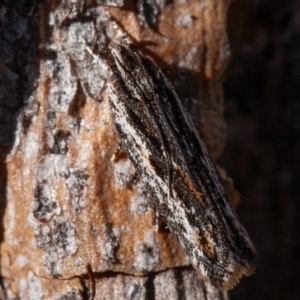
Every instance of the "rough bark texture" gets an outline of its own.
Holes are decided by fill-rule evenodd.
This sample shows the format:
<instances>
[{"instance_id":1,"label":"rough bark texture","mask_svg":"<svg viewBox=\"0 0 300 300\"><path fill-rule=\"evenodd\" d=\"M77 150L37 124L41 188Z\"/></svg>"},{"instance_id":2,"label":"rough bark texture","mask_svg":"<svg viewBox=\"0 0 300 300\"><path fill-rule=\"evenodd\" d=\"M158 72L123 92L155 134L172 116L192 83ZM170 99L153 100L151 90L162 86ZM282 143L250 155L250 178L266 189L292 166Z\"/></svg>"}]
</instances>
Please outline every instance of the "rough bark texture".
<instances>
[{"instance_id":1,"label":"rough bark texture","mask_svg":"<svg viewBox=\"0 0 300 300\"><path fill-rule=\"evenodd\" d=\"M299 25L300 7L298 0L277 1L271 0L261 0L255 1L239 0L233 2L229 9L228 22L228 34L233 55L228 70L225 91L226 122L228 126L228 137L221 163L232 177L243 197L238 213L242 222L249 231L258 252L257 270L254 276L249 277L229 293L231 299L239 300L264 299L299 299L300 291L299 281L300 277L300 203L299 199L300 189L300 87L300 29Z\"/></svg>"},{"instance_id":2,"label":"rough bark texture","mask_svg":"<svg viewBox=\"0 0 300 300\"><path fill-rule=\"evenodd\" d=\"M155 224L155 211L148 203L146 193L140 183L132 184L133 168L125 154L113 162L112 158L118 146L118 139L108 107L105 83L109 73L106 61L108 43L120 31L129 36L139 48L165 70L194 119L213 157L217 158L222 151L225 139L223 112L222 78L228 60L229 52L225 28L228 0L124 1L52 1L45 3L33 3L19 1L13 6L9 1L0 9L1 27L1 119L0 138L2 154L1 159L1 216L3 220L3 230L1 250L1 272L6 294L9 299L85 299L89 294L86 264L91 264L96 282L96 299L227 299L226 293L203 283L192 268L188 268L188 259L173 236L166 231L157 231ZM85 42L91 46L100 58L94 59L86 49ZM234 200L238 198L228 180Z\"/></svg>"}]
</instances>

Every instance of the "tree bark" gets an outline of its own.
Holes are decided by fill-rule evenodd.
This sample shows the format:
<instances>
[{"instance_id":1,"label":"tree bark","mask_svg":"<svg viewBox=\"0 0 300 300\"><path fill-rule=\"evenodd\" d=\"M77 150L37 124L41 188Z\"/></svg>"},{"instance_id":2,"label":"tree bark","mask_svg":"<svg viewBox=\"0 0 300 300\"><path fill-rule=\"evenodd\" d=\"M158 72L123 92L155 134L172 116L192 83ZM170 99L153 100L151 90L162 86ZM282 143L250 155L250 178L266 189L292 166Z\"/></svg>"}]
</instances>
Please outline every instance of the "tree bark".
<instances>
[{"instance_id":1,"label":"tree bark","mask_svg":"<svg viewBox=\"0 0 300 300\"><path fill-rule=\"evenodd\" d=\"M143 53L156 62L175 85L177 91L193 118L214 160L221 154L225 140L225 125L223 119L223 75L230 55L226 32L226 17L229 0L168 0L131 1L113 0L83 1L51 0L46 3L6 4L1 8L2 36L1 87L1 216L3 220L1 254L1 270L3 287L8 299L83 299L90 297L93 276L95 280L96 299L227 299L227 293L201 281L195 270L188 266L188 258L169 231L157 231L155 212L140 182L133 184L134 169L126 155L118 156L117 160L112 159L118 147L118 139L108 107L106 83L109 73L107 62L108 44L118 34L127 35ZM228 179L228 184L233 200L238 198ZM87 50L87 43L98 57L93 57ZM94 273L89 276L86 267L89 263Z\"/></svg>"}]
</instances>

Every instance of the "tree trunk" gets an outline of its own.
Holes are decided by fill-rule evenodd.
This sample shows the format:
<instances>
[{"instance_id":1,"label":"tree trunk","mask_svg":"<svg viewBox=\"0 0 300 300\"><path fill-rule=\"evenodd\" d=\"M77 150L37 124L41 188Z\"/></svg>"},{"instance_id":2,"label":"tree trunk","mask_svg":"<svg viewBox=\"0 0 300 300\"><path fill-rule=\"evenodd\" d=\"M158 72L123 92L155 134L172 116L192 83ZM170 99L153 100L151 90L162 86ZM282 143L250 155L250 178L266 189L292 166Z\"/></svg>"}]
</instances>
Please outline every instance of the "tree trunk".
<instances>
[{"instance_id":1,"label":"tree trunk","mask_svg":"<svg viewBox=\"0 0 300 300\"><path fill-rule=\"evenodd\" d=\"M156 62L175 85L176 90L193 118L214 160L221 154L225 140L225 125L223 119L223 99L222 80L229 56L229 50L225 28L229 0L149 0L128 1L124 0L60 1L50 0L46 3L7 2L0 10L1 27L1 125L0 129L1 155L1 216L3 220L1 254L1 269L3 288L8 299L85 299L91 296L95 279L95 299L227 299L227 293L202 282L195 271L189 265L188 258L175 239L167 230L157 231L155 211L147 199L147 194L140 182L133 183L134 169L126 155L119 155L117 160L112 159L118 147L118 139L108 107L106 83L109 73L107 62L108 44L118 34L127 35L142 52ZM86 44L92 49L97 58L89 53ZM94 274L86 272L88 263ZM237 197L231 186L233 199Z\"/></svg>"}]
</instances>

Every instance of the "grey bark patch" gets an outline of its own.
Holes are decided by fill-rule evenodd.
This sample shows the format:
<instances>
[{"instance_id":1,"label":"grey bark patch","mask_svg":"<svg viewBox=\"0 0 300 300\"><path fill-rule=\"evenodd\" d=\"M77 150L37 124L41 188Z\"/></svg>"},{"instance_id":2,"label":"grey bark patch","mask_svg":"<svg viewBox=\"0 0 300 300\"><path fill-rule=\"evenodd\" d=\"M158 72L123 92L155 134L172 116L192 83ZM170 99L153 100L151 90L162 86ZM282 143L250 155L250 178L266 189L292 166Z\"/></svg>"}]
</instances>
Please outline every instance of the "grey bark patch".
<instances>
[{"instance_id":1,"label":"grey bark patch","mask_svg":"<svg viewBox=\"0 0 300 300\"><path fill-rule=\"evenodd\" d=\"M37 220L42 221L49 221L54 214L59 214L61 209L60 206L57 201L51 200L51 192L47 183L45 182L43 183L39 183L36 188L34 194L33 211L33 215Z\"/></svg>"},{"instance_id":2,"label":"grey bark patch","mask_svg":"<svg viewBox=\"0 0 300 300\"><path fill-rule=\"evenodd\" d=\"M82 213L82 211L85 207L86 206L85 201L86 203L85 192L85 186L87 186L87 183L89 176L86 172L86 170L84 169L75 170L71 168L68 169L69 173L65 175L66 179L66 186L70 196L70 202L72 206L72 210L77 214Z\"/></svg>"},{"instance_id":3,"label":"grey bark patch","mask_svg":"<svg viewBox=\"0 0 300 300\"><path fill-rule=\"evenodd\" d=\"M111 6L115 6L120 7L124 5L124 1L122 0L96 0L97 3L103 5Z\"/></svg>"},{"instance_id":4,"label":"grey bark patch","mask_svg":"<svg viewBox=\"0 0 300 300\"><path fill-rule=\"evenodd\" d=\"M60 154L65 155L68 151L68 139L70 135L70 132L64 130L58 129L54 135L54 141L50 151L53 154Z\"/></svg>"}]
</instances>

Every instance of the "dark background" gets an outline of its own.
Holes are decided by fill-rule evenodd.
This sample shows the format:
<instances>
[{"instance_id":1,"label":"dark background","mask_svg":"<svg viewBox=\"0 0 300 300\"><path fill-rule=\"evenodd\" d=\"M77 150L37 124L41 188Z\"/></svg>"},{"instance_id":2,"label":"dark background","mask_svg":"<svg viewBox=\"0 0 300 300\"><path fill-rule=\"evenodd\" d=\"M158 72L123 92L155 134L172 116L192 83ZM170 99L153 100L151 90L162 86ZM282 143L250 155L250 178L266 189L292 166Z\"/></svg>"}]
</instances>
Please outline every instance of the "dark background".
<instances>
[{"instance_id":1,"label":"dark background","mask_svg":"<svg viewBox=\"0 0 300 300\"><path fill-rule=\"evenodd\" d=\"M230 292L230 300L269 299L300 299L300 171L300 5L300 1L238 0L231 4L228 17L228 31L232 54L225 82L225 117L228 127L227 145L219 162L233 179L242 196L242 201L238 208L238 213L242 222L247 229L258 251L257 268L256 273L251 277L242 279L240 284Z\"/></svg>"}]
</instances>

